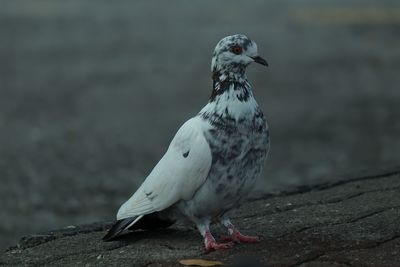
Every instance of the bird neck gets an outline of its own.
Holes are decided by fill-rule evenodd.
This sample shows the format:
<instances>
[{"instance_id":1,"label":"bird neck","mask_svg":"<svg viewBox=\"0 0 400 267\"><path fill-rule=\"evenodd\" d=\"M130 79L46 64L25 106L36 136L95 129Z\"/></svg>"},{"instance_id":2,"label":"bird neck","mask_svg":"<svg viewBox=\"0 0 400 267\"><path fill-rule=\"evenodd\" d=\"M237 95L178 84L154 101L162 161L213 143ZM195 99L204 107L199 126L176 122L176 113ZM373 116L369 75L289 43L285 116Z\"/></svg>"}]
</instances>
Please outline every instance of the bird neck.
<instances>
[{"instance_id":1,"label":"bird neck","mask_svg":"<svg viewBox=\"0 0 400 267\"><path fill-rule=\"evenodd\" d=\"M258 106L253 96L251 86L244 74L240 75L236 73L214 73L213 80L213 89L208 104L200 111L199 115L206 119L212 121L216 120L233 119L237 121L253 115Z\"/></svg>"},{"instance_id":2,"label":"bird neck","mask_svg":"<svg viewBox=\"0 0 400 267\"><path fill-rule=\"evenodd\" d=\"M237 89L246 89L251 90L251 87L248 81L243 68L241 68L234 72L232 71L215 71L212 73L213 87L212 92L210 98L210 102L215 100L216 96L223 94L233 86Z\"/></svg>"}]
</instances>

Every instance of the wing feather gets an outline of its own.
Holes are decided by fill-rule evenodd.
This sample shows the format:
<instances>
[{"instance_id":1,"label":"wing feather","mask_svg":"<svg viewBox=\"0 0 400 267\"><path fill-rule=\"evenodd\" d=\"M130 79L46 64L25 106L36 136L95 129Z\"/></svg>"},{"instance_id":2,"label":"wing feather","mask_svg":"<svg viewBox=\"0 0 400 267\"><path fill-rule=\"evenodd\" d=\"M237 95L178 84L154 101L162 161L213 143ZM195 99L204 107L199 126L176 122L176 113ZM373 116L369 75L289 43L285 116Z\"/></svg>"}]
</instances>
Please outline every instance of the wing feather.
<instances>
[{"instance_id":1,"label":"wing feather","mask_svg":"<svg viewBox=\"0 0 400 267\"><path fill-rule=\"evenodd\" d=\"M122 205L118 212L117 217L118 220L134 216L148 214L154 212L163 210L181 200L187 200L192 198L197 189L203 184L206 179L211 166L212 158L210 147L204 136L207 125L201 118L195 117L186 122L178 131L165 154L132 197Z\"/></svg>"}]
</instances>

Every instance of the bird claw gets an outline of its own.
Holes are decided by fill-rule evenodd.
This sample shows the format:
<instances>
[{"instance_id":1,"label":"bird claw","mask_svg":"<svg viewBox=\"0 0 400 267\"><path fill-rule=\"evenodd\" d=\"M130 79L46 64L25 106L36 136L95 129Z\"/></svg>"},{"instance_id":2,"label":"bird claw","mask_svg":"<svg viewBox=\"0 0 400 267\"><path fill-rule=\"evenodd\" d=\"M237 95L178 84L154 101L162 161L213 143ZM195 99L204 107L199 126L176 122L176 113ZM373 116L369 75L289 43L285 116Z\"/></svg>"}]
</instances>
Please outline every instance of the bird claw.
<instances>
[{"instance_id":1,"label":"bird claw","mask_svg":"<svg viewBox=\"0 0 400 267\"><path fill-rule=\"evenodd\" d=\"M221 239L224 241L228 241L238 243L258 243L262 241L264 237L260 236L248 236L244 235L239 232L236 232L229 236L221 236Z\"/></svg>"},{"instance_id":2,"label":"bird claw","mask_svg":"<svg viewBox=\"0 0 400 267\"><path fill-rule=\"evenodd\" d=\"M207 243L205 248L206 252L209 252L219 250L223 250L231 248L234 246L234 242L218 243L215 241L211 241Z\"/></svg>"}]
</instances>

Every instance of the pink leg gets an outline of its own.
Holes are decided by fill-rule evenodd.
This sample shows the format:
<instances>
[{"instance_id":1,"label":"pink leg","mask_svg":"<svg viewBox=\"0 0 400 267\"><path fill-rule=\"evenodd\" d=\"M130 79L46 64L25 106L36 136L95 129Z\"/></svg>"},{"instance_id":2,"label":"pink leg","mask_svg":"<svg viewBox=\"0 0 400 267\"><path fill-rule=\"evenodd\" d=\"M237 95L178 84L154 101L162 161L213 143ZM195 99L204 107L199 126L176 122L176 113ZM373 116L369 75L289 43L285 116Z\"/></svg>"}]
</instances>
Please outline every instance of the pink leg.
<instances>
[{"instance_id":1,"label":"pink leg","mask_svg":"<svg viewBox=\"0 0 400 267\"><path fill-rule=\"evenodd\" d=\"M204 238L205 250L208 252L216 250L222 250L230 248L235 244L233 242L221 243L217 243L215 239L212 235L209 229L209 223L204 223L206 224L198 224L197 226L200 232Z\"/></svg>"},{"instance_id":2,"label":"pink leg","mask_svg":"<svg viewBox=\"0 0 400 267\"><path fill-rule=\"evenodd\" d=\"M222 221L223 225L228 229L229 235L230 236L222 236L221 238L225 241L230 241L238 243L242 242L245 243L258 243L262 241L262 237L258 236L247 236L240 233L236 228L230 221L231 220L227 219Z\"/></svg>"}]
</instances>

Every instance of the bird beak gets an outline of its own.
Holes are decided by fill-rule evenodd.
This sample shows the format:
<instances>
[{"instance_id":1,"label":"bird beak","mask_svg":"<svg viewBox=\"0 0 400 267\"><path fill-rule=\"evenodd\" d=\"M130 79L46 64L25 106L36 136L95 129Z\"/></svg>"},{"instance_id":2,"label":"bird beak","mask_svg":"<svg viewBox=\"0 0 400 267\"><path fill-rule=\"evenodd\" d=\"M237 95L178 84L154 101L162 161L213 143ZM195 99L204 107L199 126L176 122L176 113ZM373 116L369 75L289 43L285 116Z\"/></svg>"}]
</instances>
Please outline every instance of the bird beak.
<instances>
[{"instance_id":1,"label":"bird beak","mask_svg":"<svg viewBox=\"0 0 400 267\"><path fill-rule=\"evenodd\" d=\"M268 66L268 64L266 60L259 56L255 56L257 57L252 57L252 58L255 62L265 66Z\"/></svg>"}]
</instances>

